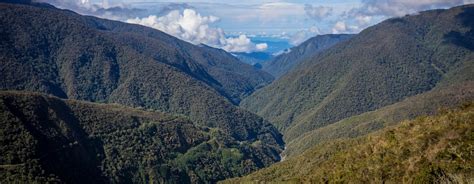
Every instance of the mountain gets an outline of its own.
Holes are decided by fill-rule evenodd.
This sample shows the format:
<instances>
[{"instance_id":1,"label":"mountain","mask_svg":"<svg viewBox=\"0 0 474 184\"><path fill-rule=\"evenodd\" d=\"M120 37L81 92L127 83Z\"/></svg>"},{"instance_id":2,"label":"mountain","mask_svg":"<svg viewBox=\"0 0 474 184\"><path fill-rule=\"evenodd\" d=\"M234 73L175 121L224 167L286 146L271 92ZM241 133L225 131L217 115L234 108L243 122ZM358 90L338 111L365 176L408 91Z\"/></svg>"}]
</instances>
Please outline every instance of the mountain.
<instances>
[{"instance_id":1,"label":"mountain","mask_svg":"<svg viewBox=\"0 0 474 184\"><path fill-rule=\"evenodd\" d=\"M466 5L445 10L431 10L415 15L389 19L367 29L349 39L305 60L294 69L282 77L243 100L241 106L269 120L283 132L285 141L289 143L308 132L321 128L344 119L399 102L409 97L429 91L436 87L440 87L473 81L474 59L473 45L474 41L474 5Z\"/></svg>"},{"instance_id":2,"label":"mountain","mask_svg":"<svg viewBox=\"0 0 474 184\"><path fill-rule=\"evenodd\" d=\"M252 142L241 142L218 129L199 126L185 117L158 112L141 110L114 104L102 104L71 100L65 100L32 92L1 91L0 96L0 120L1 126L0 183L43 183L47 182L72 183L191 183L214 182L225 178L238 176L261 167L272 161L271 157L278 157L278 153L272 151L260 141Z\"/></svg>"},{"instance_id":3,"label":"mountain","mask_svg":"<svg viewBox=\"0 0 474 184\"><path fill-rule=\"evenodd\" d=\"M292 141L287 143L287 147L283 153L284 157L292 157L300 154L310 148L327 141L344 138L353 138L365 135L383 128L389 126L395 125L401 121L405 120L409 120L419 116L434 115L440 110L448 108L453 108L467 102L474 101L474 82L468 82L440 88L436 88L430 91L404 99L405 100L381 108L358 115L343 119L330 125L307 132Z\"/></svg>"},{"instance_id":4,"label":"mountain","mask_svg":"<svg viewBox=\"0 0 474 184\"><path fill-rule=\"evenodd\" d=\"M338 43L346 40L352 37L354 35L344 34L335 34L333 35L319 35L309 39L306 41L295 47L288 49L288 51L277 56L273 59L269 61L261 64L263 69L277 78L278 78L290 71L300 63L307 58L318 54L322 52L326 49Z\"/></svg>"},{"instance_id":5,"label":"mountain","mask_svg":"<svg viewBox=\"0 0 474 184\"><path fill-rule=\"evenodd\" d=\"M99 102L118 103L131 106L155 109L167 112L184 114L189 116L198 123L215 126L220 124L227 129L235 125L232 130L243 130L246 125L249 131L235 136L242 138L256 136L255 126L266 126L262 119L257 116L235 107L219 94L223 91L213 88L214 84L227 83L238 88L250 84L246 81L239 80L238 76L243 74L231 73L231 69L242 66L243 70L247 67L253 70L252 66L240 64L236 60L218 60L217 58L228 56L224 51L194 46L158 31L141 26L83 16L69 11L24 5L1 4L1 49L1 90L21 90L41 92L65 98ZM208 65L203 65L190 58L199 58L196 53L206 57ZM218 77L213 78L211 73ZM153 51L154 57L150 56Z\"/></svg>"},{"instance_id":6,"label":"mountain","mask_svg":"<svg viewBox=\"0 0 474 184\"><path fill-rule=\"evenodd\" d=\"M310 149L301 155L273 165L244 177L229 180L222 183L338 183L469 183L474 176L472 169L474 165L473 145L474 139L473 135L474 103L468 103L460 108L453 110L445 110L437 115L420 117L414 120L402 122L396 126L390 127L369 135L357 138L333 140Z\"/></svg>"},{"instance_id":7,"label":"mountain","mask_svg":"<svg viewBox=\"0 0 474 184\"><path fill-rule=\"evenodd\" d=\"M243 62L251 65L258 66L267 61L271 60L274 56L269 53L265 52L254 52L248 53L244 52L241 52L237 53L233 53L239 60Z\"/></svg>"},{"instance_id":8,"label":"mountain","mask_svg":"<svg viewBox=\"0 0 474 184\"><path fill-rule=\"evenodd\" d=\"M12 4L0 3L0 90L16 90L45 93L61 98L104 103L115 103L131 107L155 110L167 113L184 115L197 126L209 127L218 131L227 136L226 140L234 140L243 145L254 144L245 151L262 155L253 167L246 167L243 171L236 167L215 165L216 169L235 169L240 171L231 174L239 174L267 166L279 160L279 153L283 147L282 135L268 122L254 114L235 106L239 99L272 79L270 75L238 61L235 57L221 50L203 46L196 46L178 39L156 30L142 26L101 19L89 16L82 16L70 11L57 9L49 5L33 3L27 4ZM209 181L230 176L229 174L218 174L211 176L213 172L209 171Z\"/></svg>"},{"instance_id":9,"label":"mountain","mask_svg":"<svg viewBox=\"0 0 474 184\"><path fill-rule=\"evenodd\" d=\"M104 42L97 45L89 49L93 52L101 44L113 44L127 47L127 52L131 51L142 56L170 66L174 69L179 70L213 88L232 102L238 104L241 98L251 93L256 89L273 81L272 76L249 65L237 61L239 60L223 50L202 46L196 46L173 37L157 30L141 26L90 17L82 17L70 11L63 11L53 8L38 8L43 4L36 4L36 9L32 6L22 5L2 4L3 9L10 8L14 10L2 12L2 25L4 25L3 47L10 56L17 52L23 51L28 48L12 47L13 43L27 44L27 42L38 41L29 47L40 46L36 51L25 52L30 57L40 56L47 60L59 59L59 54L68 55L64 57L81 57L72 51L64 51L66 46L76 50L86 45L87 39L101 39L94 42ZM103 56L113 59L120 50L111 47L102 54L109 56ZM33 22L33 27L26 30L17 30L28 22ZM20 38L22 36L11 36L15 31L19 31L24 36L28 35L30 39ZM81 56L83 60L95 59L96 55ZM73 36L83 36L85 40L71 40ZM48 16L58 15L58 18L44 16L44 11L50 11ZM13 16L14 13L24 13L30 11L23 16L17 17ZM47 19L44 23L38 20L43 17ZM91 32L83 35L81 31L87 31ZM64 52L52 53L59 49ZM68 23L63 20L70 20L74 22ZM41 34L55 35L50 37ZM44 31L58 31L47 33ZM45 88L58 88L49 86ZM36 32L41 35L31 34Z\"/></svg>"},{"instance_id":10,"label":"mountain","mask_svg":"<svg viewBox=\"0 0 474 184\"><path fill-rule=\"evenodd\" d=\"M157 61L170 65L205 83L213 88L232 102L237 105L242 98L247 96L257 89L271 82L273 78L271 75L241 62L235 57L221 49L217 49L201 44L197 46L180 40L157 30L141 26L122 23L123 22L111 21L102 19L92 18L94 22L92 26L96 27L100 30L104 29L115 34L114 39L136 51L142 55L152 58Z\"/></svg>"}]
</instances>

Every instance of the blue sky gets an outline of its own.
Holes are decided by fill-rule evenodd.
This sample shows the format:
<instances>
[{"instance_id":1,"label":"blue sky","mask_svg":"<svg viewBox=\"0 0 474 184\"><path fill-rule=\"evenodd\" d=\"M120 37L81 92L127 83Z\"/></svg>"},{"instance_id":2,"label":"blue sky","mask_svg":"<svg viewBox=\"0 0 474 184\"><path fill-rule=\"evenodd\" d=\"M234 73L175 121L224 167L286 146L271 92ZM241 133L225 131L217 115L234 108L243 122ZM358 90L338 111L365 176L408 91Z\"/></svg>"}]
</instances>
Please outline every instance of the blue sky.
<instances>
[{"instance_id":1,"label":"blue sky","mask_svg":"<svg viewBox=\"0 0 474 184\"><path fill-rule=\"evenodd\" d=\"M292 45L296 45L309 38L320 34L357 33L366 28L390 17L403 16L407 14L414 14L420 11L438 8L447 8L459 5L474 3L474 0L263 0L259 1L253 0L185 0L174 1L152 0L38 0L44 1L65 9L70 9L79 13L148 26L162 31L192 43L197 44L201 43L220 48L233 52L241 52L264 51L270 48L264 43L255 43L253 37L269 37L274 39L285 40Z\"/></svg>"},{"instance_id":2,"label":"blue sky","mask_svg":"<svg viewBox=\"0 0 474 184\"><path fill-rule=\"evenodd\" d=\"M349 1L335 0L330 1L324 0L315 0L277 1L273 0L271 1L239 0L235 1L224 0L220 1L214 0L182 0L178 1L144 0L108 0L109 6L120 4L126 4L130 7L147 9L151 9L149 13L157 13L165 6L171 3L177 4L178 3L188 5L204 16L212 15L217 17L221 20L213 24L223 29L230 34L234 34L240 32L248 34L279 34L284 33L291 34L301 30L308 29L315 26L325 32L331 32L333 24L337 22L339 14L361 5L360 0L347 0ZM305 5L311 5L315 7L323 6L332 8L331 14L321 19L315 19L307 15L305 11ZM90 0L91 3L102 4L103 0Z\"/></svg>"}]
</instances>

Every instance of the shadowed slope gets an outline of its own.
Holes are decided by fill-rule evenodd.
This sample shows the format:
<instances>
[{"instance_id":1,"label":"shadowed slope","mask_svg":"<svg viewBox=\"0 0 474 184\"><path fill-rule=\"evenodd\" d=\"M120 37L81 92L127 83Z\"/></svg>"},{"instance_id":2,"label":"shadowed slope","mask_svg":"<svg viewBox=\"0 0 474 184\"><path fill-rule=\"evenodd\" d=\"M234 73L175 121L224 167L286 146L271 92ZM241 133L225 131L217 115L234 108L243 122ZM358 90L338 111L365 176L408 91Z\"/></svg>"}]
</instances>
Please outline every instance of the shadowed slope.
<instances>
[{"instance_id":1,"label":"shadowed slope","mask_svg":"<svg viewBox=\"0 0 474 184\"><path fill-rule=\"evenodd\" d=\"M222 128L227 133L240 140L259 139L266 136L274 143L281 143L278 132L260 117L240 109L218 94L223 91L212 87L216 81L229 79L215 79L206 71L206 67L193 60L179 49L179 44L188 49L190 54L203 49L184 42L158 31L143 27L82 16L68 11L24 5L0 4L0 24L4 25L0 31L0 60L2 64L0 67L1 89L21 90L42 92L65 98L82 100L118 103L130 106L156 109L162 111L187 115L195 122L202 125ZM143 34L155 38L147 40L132 31L116 31L117 27L109 28L112 24L124 29L144 30ZM140 50L135 42L152 44L144 46L146 51ZM152 48L155 48L153 57L151 57ZM209 57L220 57L209 53ZM210 47L205 49L214 52ZM217 63L221 61L211 60Z\"/></svg>"},{"instance_id":2,"label":"shadowed slope","mask_svg":"<svg viewBox=\"0 0 474 184\"><path fill-rule=\"evenodd\" d=\"M2 151L0 157L0 182L14 183L18 182L22 183L56 181L72 183L187 183L212 182L245 174L272 162L279 155L271 147L257 142L238 141L219 129L198 126L183 116L176 116L158 112L145 111L112 104L101 104L71 100L64 100L35 93L21 92L0 92L0 143Z\"/></svg>"},{"instance_id":3,"label":"shadowed slope","mask_svg":"<svg viewBox=\"0 0 474 184\"><path fill-rule=\"evenodd\" d=\"M251 167L241 167L240 163L228 166L222 162L215 163L202 161L213 166L207 173L187 173L189 177L198 177L202 181L213 181L267 166L279 160L279 153L283 145L281 134L269 123L258 116L235 106L229 99L237 99L246 94L271 77L267 74L258 72L247 75L256 79L235 76L244 76L246 72L254 73L253 68L247 65L241 67L234 58L220 50L195 46L150 28L79 15L70 11L61 10L41 4L25 5L0 3L0 90L20 90L46 93L62 98L96 102L115 103L135 107L157 110L168 113L185 115L195 124L191 126L203 126L218 129L224 140L232 140L246 146L243 154L257 154ZM185 171L188 165L187 156L180 163ZM196 154L209 149L207 143L196 152ZM202 55L200 61L193 59L198 55ZM220 174L212 175L215 170L219 170ZM214 65L205 63L214 61ZM244 83L236 86L235 83Z\"/></svg>"}]
</instances>

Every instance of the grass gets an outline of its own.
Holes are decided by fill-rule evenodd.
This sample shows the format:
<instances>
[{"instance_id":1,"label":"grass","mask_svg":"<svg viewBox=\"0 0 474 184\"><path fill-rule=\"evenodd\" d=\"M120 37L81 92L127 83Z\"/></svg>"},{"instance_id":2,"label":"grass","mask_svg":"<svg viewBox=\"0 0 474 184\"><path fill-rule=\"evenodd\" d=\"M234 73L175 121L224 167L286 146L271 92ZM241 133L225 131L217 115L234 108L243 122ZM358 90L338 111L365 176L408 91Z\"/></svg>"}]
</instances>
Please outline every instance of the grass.
<instances>
[{"instance_id":1,"label":"grass","mask_svg":"<svg viewBox=\"0 0 474 184\"><path fill-rule=\"evenodd\" d=\"M474 100L474 82L468 82L464 83L438 88L428 92L408 98L400 102L382 108L345 119L303 134L292 141L286 143L287 148L283 154L288 157L296 156L308 149L320 143L340 138L352 138L368 134L381 129L385 127L398 124L400 121L414 118L421 115L430 115L434 114L441 108L448 108L457 106L466 101L470 101Z\"/></svg>"},{"instance_id":2,"label":"grass","mask_svg":"<svg viewBox=\"0 0 474 184\"><path fill-rule=\"evenodd\" d=\"M449 110L444 110L435 116L422 116L410 121L404 121L395 126L388 127L374 133L358 138L334 140L315 146L301 155L273 165L244 177L231 179L222 183L293 183L421 183L466 183L473 182L474 176L474 132L474 103L468 103L460 107Z\"/></svg>"}]
</instances>

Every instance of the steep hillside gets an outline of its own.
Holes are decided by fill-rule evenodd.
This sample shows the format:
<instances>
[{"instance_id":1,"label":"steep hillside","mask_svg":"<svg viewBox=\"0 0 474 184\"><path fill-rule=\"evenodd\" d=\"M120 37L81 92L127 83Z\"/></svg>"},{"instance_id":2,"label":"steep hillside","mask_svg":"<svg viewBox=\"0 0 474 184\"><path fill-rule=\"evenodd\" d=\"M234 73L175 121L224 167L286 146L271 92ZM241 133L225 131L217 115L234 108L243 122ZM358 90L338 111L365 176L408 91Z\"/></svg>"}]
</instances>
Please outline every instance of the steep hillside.
<instances>
[{"instance_id":1,"label":"steep hillside","mask_svg":"<svg viewBox=\"0 0 474 184\"><path fill-rule=\"evenodd\" d=\"M0 3L0 82L0 90L20 90L42 92L64 98L98 102L117 103L134 107L140 107L189 116L192 121L200 125L218 128L240 141L252 141L261 140L264 145L273 145L277 153L282 142L281 136L273 126L258 116L236 107L225 98L227 91L242 94L247 93L253 84L240 80L246 71L253 70L252 66L240 64L234 58L220 50L195 46L150 28L79 15L71 11L59 10L52 7L8 4ZM225 89L225 84L236 88ZM229 56L231 60L218 60ZM242 69L242 75L234 71Z\"/></svg>"},{"instance_id":2,"label":"steep hillside","mask_svg":"<svg viewBox=\"0 0 474 184\"><path fill-rule=\"evenodd\" d=\"M337 43L344 41L352 37L354 35L342 34L336 34L334 35L319 35L309 39L306 41L295 47L291 48L289 52L281 54L268 62L262 63L263 70L269 73L278 78L290 71L294 68L305 59L311 56L314 56Z\"/></svg>"},{"instance_id":3,"label":"steep hillside","mask_svg":"<svg viewBox=\"0 0 474 184\"><path fill-rule=\"evenodd\" d=\"M219 129L198 126L183 116L175 116L158 112L145 111L112 104L101 104L71 100L62 100L58 98L29 92L5 92L0 92L0 151L0 183L43 183L49 181L65 183L191 183L212 182L248 173L271 163L278 158L278 153L271 146L263 144L261 140L249 141L238 141Z\"/></svg>"},{"instance_id":4,"label":"steep hillside","mask_svg":"<svg viewBox=\"0 0 474 184\"><path fill-rule=\"evenodd\" d=\"M418 118L412 121L406 121L395 127L390 127L378 132L356 139L336 140L316 146L299 156L271 166L244 177L230 180L223 183L263 183L267 182L308 183L470 183L474 177L473 169L474 163L474 133L474 104L470 103L459 109L442 112L436 116Z\"/></svg>"},{"instance_id":5,"label":"steep hillside","mask_svg":"<svg viewBox=\"0 0 474 184\"><path fill-rule=\"evenodd\" d=\"M241 105L271 121L284 132L285 139L288 143L303 134L349 117L380 108L400 101L408 97L426 92L438 85L454 84L473 80L472 68L474 60L473 44L474 40L474 5L467 5L446 10L435 10L423 12L417 15L389 19L364 31L341 44L337 44L321 53L302 62L299 66L270 85L260 90L244 100Z\"/></svg>"},{"instance_id":6,"label":"steep hillside","mask_svg":"<svg viewBox=\"0 0 474 184\"><path fill-rule=\"evenodd\" d=\"M100 30L101 28L119 35L114 35L114 39L142 54L155 60L173 66L212 87L235 104L238 104L242 98L247 96L259 88L271 82L273 78L271 75L250 65L242 63L235 57L221 49L217 49L204 45L196 46L180 40L153 29L141 26L127 24L120 22L98 19L93 19L94 26L98 25Z\"/></svg>"},{"instance_id":7,"label":"steep hillside","mask_svg":"<svg viewBox=\"0 0 474 184\"><path fill-rule=\"evenodd\" d=\"M291 141L286 143L287 148L282 154L287 158L301 154L306 150L320 143L341 138L352 138L365 135L388 126L394 125L403 120L411 119L423 115L433 115L440 109L450 108L458 106L467 101L474 101L474 82L470 82L449 86L441 88L436 88L428 92L413 96L391 105L383 107L374 111L367 112L360 115L350 117L306 133Z\"/></svg>"}]
</instances>

